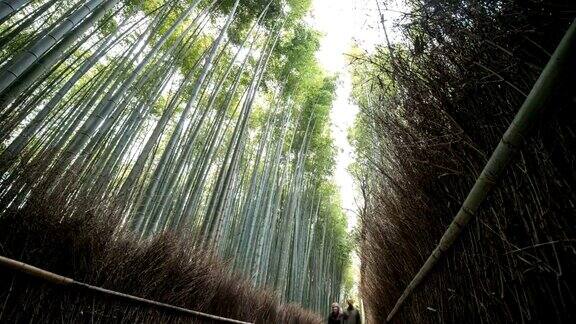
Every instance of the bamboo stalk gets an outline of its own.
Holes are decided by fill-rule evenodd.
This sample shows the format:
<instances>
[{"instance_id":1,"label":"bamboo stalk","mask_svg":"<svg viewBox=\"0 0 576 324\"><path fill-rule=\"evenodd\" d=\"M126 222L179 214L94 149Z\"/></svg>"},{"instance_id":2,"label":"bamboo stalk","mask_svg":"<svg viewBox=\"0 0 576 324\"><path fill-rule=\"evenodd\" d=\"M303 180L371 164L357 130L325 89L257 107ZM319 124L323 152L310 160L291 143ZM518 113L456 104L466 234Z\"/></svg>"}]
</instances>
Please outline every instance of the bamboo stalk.
<instances>
[{"instance_id":1,"label":"bamboo stalk","mask_svg":"<svg viewBox=\"0 0 576 324\"><path fill-rule=\"evenodd\" d=\"M498 180L529 132L546 108L545 105L559 81L563 68L569 60L573 58L576 39L576 19L571 25L566 33L526 99L478 178L459 211L443 235L439 243L430 255L424 264L406 288L387 317L387 322L392 320L404 303L406 299L427 276L440 259L459 237L464 228L476 213L478 209Z\"/></svg>"},{"instance_id":2,"label":"bamboo stalk","mask_svg":"<svg viewBox=\"0 0 576 324\"><path fill-rule=\"evenodd\" d=\"M176 306L134 296L94 286L84 283L35 267L25 263L1 256L0 257L0 266L43 280L47 281L53 284L64 286L74 289L81 290L85 290L119 298L140 304L164 309L193 316L217 321L225 323L252 324L251 323L204 313Z\"/></svg>"},{"instance_id":3,"label":"bamboo stalk","mask_svg":"<svg viewBox=\"0 0 576 324\"><path fill-rule=\"evenodd\" d=\"M2 0L4 1L0 1L0 22L2 22L9 16L18 11L29 2L31 1L29 0Z\"/></svg>"},{"instance_id":4,"label":"bamboo stalk","mask_svg":"<svg viewBox=\"0 0 576 324\"><path fill-rule=\"evenodd\" d=\"M79 8L46 35L40 39L30 48L18 55L6 65L6 69L0 73L0 92L3 94L6 89L20 78L23 73L25 72L47 52L50 48L69 33L75 34L73 30L78 24L98 7L104 0L92 0ZM105 3L103 8L107 8L114 3L110 1Z\"/></svg>"}]
</instances>

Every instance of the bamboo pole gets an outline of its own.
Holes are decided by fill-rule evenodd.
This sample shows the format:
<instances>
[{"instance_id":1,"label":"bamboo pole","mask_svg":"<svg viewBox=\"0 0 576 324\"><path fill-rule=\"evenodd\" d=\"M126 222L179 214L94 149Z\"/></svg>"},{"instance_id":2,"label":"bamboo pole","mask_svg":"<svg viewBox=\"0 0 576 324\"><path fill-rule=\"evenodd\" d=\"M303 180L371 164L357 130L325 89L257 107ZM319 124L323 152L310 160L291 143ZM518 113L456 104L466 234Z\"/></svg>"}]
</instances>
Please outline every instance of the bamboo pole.
<instances>
[{"instance_id":1,"label":"bamboo pole","mask_svg":"<svg viewBox=\"0 0 576 324\"><path fill-rule=\"evenodd\" d=\"M475 215L478 209L498 180L529 132L546 108L545 105L552 94L559 81L563 68L569 60L574 60L574 48L576 44L576 19L569 28L520 109L484 168L456 216L443 235L439 243L430 255L424 264L406 288L387 317L387 322L392 320L404 303L406 299L427 276L440 259L459 237L464 228Z\"/></svg>"},{"instance_id":2,"label":"bamboo pole","mask_svg":"<svg viewBox=\"0 0 576 324\"><path fill-rule=\"evenodd\" d=\"M0 266L18 272L55 284L78 290L86 290L91 292L95 292L140 304L176 312L225 323L250 324L252 323L217 316L196 311L176 306L134 296L94 286L84 283L38 268L25 263L1 256L0 257Z\"/></svg>"},{"instance_id":3,"label":"bamboo pole","mask_svg":"<svg viewBox=\"0 0 576 324\"><path fill-rule=\"evenodd\" d=\"M4 1L0 1L0 22L3 22L9 16L18 11L29 2L31 1L29 0L2 0Z\"/></svg>"},{"instance_id":4,"label":"bamboo pole","mask_svg":"<svg viewBox=\"0 0 576 324\"><path fill-rule=\"evenodd\" d=\"M70 33L75 34L74 29L77 25L97 8L105 0L92 0L84 4L70 15L64 19L61 23L36 42L31 48L27 49L10 61L0 73L0 93L4 94L5 90L14 83L55 44ZM103 4L104 8L109 8L113 3L111 0Z\"/></svg>"}]
</instances>

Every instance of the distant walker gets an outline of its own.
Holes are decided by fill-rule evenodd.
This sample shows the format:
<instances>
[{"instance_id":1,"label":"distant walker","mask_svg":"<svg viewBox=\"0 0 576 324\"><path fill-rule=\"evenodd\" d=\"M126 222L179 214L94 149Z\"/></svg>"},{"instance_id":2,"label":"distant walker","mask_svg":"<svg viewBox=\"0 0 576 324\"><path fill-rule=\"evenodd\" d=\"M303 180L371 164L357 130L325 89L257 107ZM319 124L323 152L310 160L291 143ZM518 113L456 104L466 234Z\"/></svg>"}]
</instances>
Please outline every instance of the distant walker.
<instances>
[{"instance_id":1,"label":"distant walker","mask_svg":"<svg viewBox=\"0 0 576 324\"><path fill-rule=\"evenodd\" d=\"M331 312L328 317L328 324L343 324L344 322L344 318L339 305L337 302L333 302L331 306Z\"/></svg>"},{"instance_id":2,"label":"distant walker","mask_svg":"<svg viewBox=\"0 0 576 324\"><path fill-rule=\"evenodd\" d=\"M352 299L348 299L347 302L348 306L343 315L344 320L343 323L348 324L360 324L361 322L361 315L359 311L359 310L354 307L354 302Z\"/></svg>"}]
</instances>

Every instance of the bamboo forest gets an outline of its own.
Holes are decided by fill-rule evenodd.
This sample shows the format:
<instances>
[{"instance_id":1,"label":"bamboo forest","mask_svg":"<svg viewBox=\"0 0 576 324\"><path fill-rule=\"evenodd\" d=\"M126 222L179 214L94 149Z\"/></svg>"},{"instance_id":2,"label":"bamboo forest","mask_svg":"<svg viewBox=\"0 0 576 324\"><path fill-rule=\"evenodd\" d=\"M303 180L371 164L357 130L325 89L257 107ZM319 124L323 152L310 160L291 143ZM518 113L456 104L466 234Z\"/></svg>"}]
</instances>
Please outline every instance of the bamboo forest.
<instances>
[{"instance_id":1,"label":"bamboo forest","mask_svg":"<svg viewBox=\"0 0 576 324\"><path fill-rule=\"evenodd\" d=\"M576 323L576 2L569 0L0 0L0 323L410 323Z\"/></svg>"}]
</instances>

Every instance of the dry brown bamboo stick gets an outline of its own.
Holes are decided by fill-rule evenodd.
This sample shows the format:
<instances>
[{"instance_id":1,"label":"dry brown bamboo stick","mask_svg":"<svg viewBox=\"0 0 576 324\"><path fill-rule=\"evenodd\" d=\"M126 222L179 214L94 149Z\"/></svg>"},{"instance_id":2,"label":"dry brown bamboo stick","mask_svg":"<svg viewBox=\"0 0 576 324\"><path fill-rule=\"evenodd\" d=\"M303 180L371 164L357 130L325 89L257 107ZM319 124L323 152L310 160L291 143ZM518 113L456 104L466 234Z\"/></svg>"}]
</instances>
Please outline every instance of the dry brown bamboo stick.
<instances>
[{"instance_id":1,"label":"dry brown bamboo stick","mask_svg":"<svg viewBox=\"0 0 576 324\"><path fill-rule=\"evenodd\" d=\"M115 297L137 303L160 308L176 312L216 321L225 323L250 324L250 322L246 322L222 317L204 313L184 308L134 296L86 284L30 265L25 263L1 256L0 257L0 266L10 269L17 272L23 273L42 280L58 285L65 286L72 289L85 290Z\"/></svg>"},{"instance_id":2,"label":"dry brown bamboo stick","mask_svg":"<svg viewBox=\"0 0 576 324\"><path fill-rule=\"evenodd\" d=\"M387 317L387 322L392 320L404 303L406 299L427 276L440 259L459 237L464 228L468 224L499 179L505 169L537 120L546 109L545 104L557 86L564 67L569 60L573 60L576 44L576 19L568 29L525 101L490 158L457 214L443 235L439 243L405 289L392 310Z\"/></svg>"}]
</instances>

